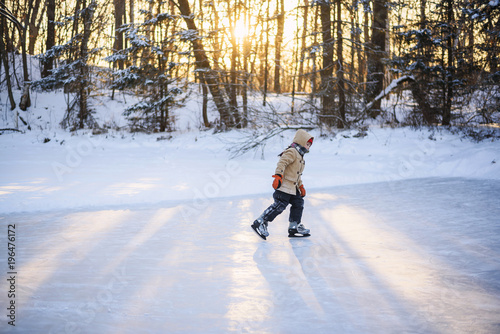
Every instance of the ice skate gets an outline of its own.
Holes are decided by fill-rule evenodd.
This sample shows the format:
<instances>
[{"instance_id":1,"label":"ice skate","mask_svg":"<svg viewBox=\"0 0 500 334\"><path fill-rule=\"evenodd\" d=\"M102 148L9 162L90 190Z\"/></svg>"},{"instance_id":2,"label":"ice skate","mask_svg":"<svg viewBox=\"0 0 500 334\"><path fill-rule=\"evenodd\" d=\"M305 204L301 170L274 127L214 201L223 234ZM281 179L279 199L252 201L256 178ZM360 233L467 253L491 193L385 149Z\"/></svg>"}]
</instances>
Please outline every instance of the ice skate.
<instances>
[{"instance_id":1,"label":"ice skate","mask_svg":"<svg viewBox=\"0 0 500 334\"><path fill-rule=\"evenodd\" d=\"M290 222L289 228L288 231L289 237L306 237L310 236L310 230L305 228L303 224L301 223L297 224L296 222Z\"/></svg>"},{"instance_id":2,"label":"ice skate","mask_svg":"<svg viewBox=\"0 0 500 334\"><path fill-rule=\"evenodd\" d=\"M251 226L256 233L263 239L266 240L267 236L269 236L269 234L267 230L268 222L263 220L262 218L257 218L259 219L255 220Z\"/></svg>"}]
</instances>

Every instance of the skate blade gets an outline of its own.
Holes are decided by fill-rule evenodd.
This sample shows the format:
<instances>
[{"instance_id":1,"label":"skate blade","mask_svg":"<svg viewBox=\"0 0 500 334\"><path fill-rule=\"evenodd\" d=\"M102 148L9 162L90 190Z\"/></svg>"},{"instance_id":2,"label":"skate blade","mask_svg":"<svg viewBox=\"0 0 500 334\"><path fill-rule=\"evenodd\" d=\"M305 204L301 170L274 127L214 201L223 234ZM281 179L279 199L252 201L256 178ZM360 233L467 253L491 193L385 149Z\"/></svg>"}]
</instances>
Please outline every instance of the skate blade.
<instances>
[{"instance_id":1,"label":"skate blade","mask_svg":"<svg viewBox=\"0 0 500 334\"><path fill-rule=\"evenodd\" d=\"M252 225L251 226L252 228L256 234L264 240L266 240L266 236L263 235L258 232L256 228Z\"/></svg>"},{"instance_id":2,"label":"skate blade","mask_svg":"<svg viewBox=\"0 0 500 334\"><path fill-rule=\"evenodd\" d=\"M296 233L298 234L289 234L288 237L291 238L302 238L312 236L309 234L300 234Z\"/></svg>"}]
</instances>

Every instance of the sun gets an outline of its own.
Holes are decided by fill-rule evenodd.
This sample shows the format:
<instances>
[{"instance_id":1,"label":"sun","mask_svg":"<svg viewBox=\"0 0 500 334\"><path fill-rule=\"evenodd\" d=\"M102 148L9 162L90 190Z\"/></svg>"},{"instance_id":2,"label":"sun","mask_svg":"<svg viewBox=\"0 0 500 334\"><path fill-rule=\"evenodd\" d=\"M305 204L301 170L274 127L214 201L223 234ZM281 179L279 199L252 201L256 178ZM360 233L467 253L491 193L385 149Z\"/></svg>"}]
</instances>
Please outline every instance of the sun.
<instances>
[{"instance_id":1,"label":"sun","mask_svg":"<svg viewBox=\"0 0 500 334\"><path fill-rule=\"evenodd\" d=\"M248 35L248 28L246 24L242 21L237 21L233 28L234 36L235 36L237 40L241 40L247 37Z\"/></svg>"}]
</instances>

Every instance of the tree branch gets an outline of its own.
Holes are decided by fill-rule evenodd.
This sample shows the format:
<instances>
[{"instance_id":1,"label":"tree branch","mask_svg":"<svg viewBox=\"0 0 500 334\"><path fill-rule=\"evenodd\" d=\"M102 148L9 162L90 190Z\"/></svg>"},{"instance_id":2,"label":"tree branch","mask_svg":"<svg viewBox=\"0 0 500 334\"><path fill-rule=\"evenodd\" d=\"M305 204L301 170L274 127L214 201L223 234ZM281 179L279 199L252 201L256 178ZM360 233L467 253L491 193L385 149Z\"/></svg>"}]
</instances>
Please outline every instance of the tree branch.
<instances>
[{"instance_id":1,"label":"tree branch","mask_svg":"<svg viewBox=\"0 0 500 334\"><path fill-rule=\"evenodd\" d=\"M409 81L415 81L415 78L411 75L406 75L402 77L397 79L394 79L389 86L388 86L370 102L367 104L363 110L363 114L369 111L375 103L391 93L396 88L403 83Z\"/></svg>"}]
</instances>

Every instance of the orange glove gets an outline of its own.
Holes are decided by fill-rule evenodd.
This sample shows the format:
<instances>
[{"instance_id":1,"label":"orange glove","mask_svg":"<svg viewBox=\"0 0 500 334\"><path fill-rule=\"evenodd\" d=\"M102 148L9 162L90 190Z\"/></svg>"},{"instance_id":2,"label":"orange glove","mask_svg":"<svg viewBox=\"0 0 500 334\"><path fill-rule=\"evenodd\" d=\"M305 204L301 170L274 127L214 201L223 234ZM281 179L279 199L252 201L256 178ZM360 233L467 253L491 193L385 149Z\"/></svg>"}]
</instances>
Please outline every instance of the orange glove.
<instances>
[{"instance_id":1,"label":"orange glove","mask_svg":"<svg viewBox=\"0 0 500 334\"><path fill-rule=\"evenodd\" d=\"M277 188L281 187L282 181L282 176L279 174L275 174L277 175L273 175L274 180L272 185L274 189L279 189Z\"/></svg>"},{"instance_id":2,"label":"orange glove","mask_svg":"<svg viewBox=\"0 0 500 334\"><path fill-rule=\"evenodd\" d=\"M305 197L306 195L306 191L303 185L302 184L299 188L300 193L302 197Z\"/></svg>"}]
</instances>

